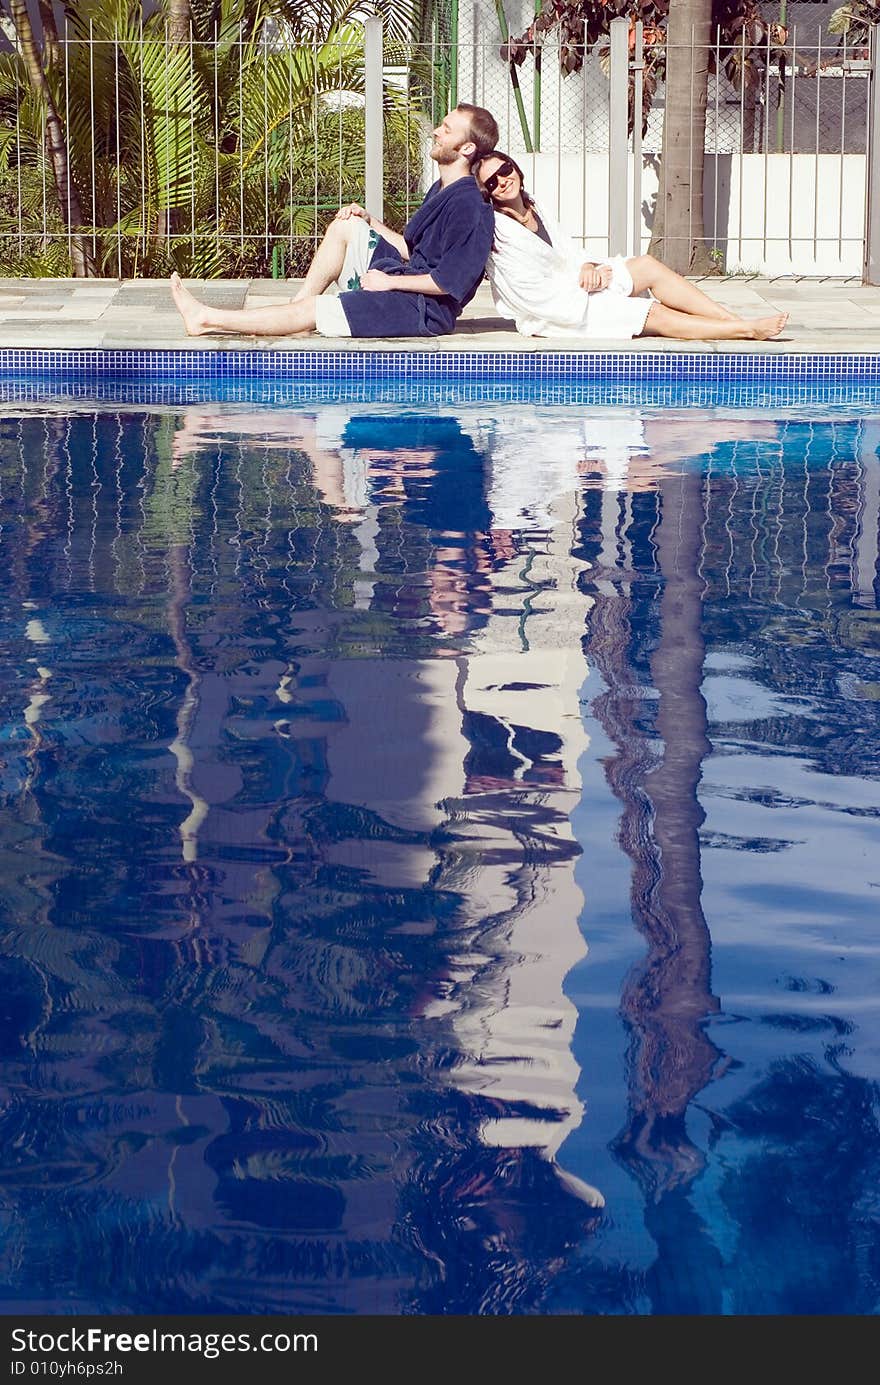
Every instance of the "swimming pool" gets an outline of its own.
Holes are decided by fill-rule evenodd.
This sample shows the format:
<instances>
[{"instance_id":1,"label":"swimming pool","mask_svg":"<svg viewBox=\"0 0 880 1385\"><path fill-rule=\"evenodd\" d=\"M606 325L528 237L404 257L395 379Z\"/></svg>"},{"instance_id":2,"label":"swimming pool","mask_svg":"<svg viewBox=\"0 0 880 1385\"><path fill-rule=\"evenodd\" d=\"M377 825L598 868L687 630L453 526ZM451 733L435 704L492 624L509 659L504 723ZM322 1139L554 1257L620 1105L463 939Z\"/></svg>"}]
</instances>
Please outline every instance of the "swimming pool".
<instances>
[{"instance_id":1,"label":"swimming pool","mask_svg":"<svg viewBox=\"0 0 880 1385\"><path fill-rule=\"evenodd\" d=\"M681 395L613 395L600 384L536 404L511 386L409 402L264 383L189 386L124 381L99 402L71 386L63 410L25 381L4 386L0 440L3 605L1 846L2 1276L5 1312L642 1314L873 1313L877 1308L878 1057L877 837L880 440L874 385L814 403L800 394L684 409Z\"/></svg>"}]
</instances>

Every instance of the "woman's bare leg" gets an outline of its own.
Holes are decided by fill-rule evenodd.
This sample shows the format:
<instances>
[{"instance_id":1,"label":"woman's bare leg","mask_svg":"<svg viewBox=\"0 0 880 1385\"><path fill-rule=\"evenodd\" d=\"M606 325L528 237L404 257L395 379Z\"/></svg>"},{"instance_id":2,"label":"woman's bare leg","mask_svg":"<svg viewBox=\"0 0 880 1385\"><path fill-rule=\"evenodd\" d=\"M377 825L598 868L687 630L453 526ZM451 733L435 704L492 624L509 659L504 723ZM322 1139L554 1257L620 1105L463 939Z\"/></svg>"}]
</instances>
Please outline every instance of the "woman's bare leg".
<instances>
[{"instance_id":1,"label":"woman's bare leg","mask_svg":"<svg viewBox=\"0 0 880 1385\"><path fill-rule=\"evenodd\" d=\"M788 313L779 313L767 317L751 320L736 318L725 320L679 311L656 301L649 310L642 336L657 336L685 340L766 340L777 336L783 330L788 319Z\"/></svg>"},{"instance_id":2,"label":"woman's bare leg","mask_svg":"<svg viewBox=\"0 0 880 1385\"><path fill-rule=\"evenodd\" d=\"M183 285L179 275L175 272L171 277L171 290L175 305L182 317L187 334L191 336L222 332L247 335L270 336L305 335L315 331L315 298L311 297L293 303L255 308L228 309L216 308L202 303Z\"/></svg>"},{"instance_id":3,"label":"woman's bare leg","mask_svg":"<svg viewBox=\"0 0 880 1385\"><path fill-rule=\"evenodd\" d=\"M636 294L649 290L660 303L670 308L708 318L731 321L736 319L736 315L713 300L694 285L651 255L642 255L626 260L627 267L632 277Z\"/></svg>"}]
</instances>

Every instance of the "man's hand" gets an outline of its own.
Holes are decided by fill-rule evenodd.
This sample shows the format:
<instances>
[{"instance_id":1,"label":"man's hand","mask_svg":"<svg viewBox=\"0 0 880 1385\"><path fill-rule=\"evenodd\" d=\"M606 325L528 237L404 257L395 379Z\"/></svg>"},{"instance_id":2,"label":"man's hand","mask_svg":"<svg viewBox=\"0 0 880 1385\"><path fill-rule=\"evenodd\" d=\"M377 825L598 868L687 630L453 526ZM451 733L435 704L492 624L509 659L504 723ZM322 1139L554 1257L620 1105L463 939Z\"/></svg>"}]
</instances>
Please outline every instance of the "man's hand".
<instances>
[{"instance_id":1,"label":"man's hand","mask_svg":"<svg viewBox=\"0 0 880 1385\"><path fill-rule=\"evenodd\" d=\"M589 293L606 289L610 284L612 277L612 267L608 265L598 265L592 262L585 262L581 267L579 278L580 287Z\"/></svg>"},{"instance_id":2,"label":"man's hand","mask_svg":"<svg viewBox=\"0 0 880 1385\"><path fill-rule=\"evenodd\" d=\"M361 289L367 291L385 291L389 290L405 292L426 294L430 296L442 296L444 291L429 274L416 275L398 274L389 274L377 269L370 268L361 277Z\"/></svg>"},{"instance_id":3,"label":"man's hand","mask_svg":"<svg viewBox=\"0 0 880 1385\"><path fill-rule=\"evenodd\" d=\"M367 291L383 291L399 287L399 276L393 276L380 270L370 268L361 277L361 289Z\"/></svg>"},{"instance_id":4,"label":"man's hand","mask_svg":"<svg viewBox=\"0 0 880 1385\"><path fill-rule=\"evenodd\" d=\"M349 219L353 216L362 218L369 222L370 220L370 213L358 203L351 203L340 208L335 215L335 219L345 220Z\"/></svg>"}]
</instances>

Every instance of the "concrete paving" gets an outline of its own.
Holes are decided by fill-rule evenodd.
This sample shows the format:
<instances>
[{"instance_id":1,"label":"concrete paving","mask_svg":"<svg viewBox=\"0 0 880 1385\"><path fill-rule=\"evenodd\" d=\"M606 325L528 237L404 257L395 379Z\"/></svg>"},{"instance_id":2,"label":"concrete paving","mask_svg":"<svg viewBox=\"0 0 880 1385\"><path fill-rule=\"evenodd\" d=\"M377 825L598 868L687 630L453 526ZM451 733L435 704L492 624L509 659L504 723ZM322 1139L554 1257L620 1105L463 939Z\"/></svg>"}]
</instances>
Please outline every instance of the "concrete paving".
<instances>
[{"instance_id":1,"label":"concrete paving","mask_svg":"<svg viewBox=\"0 0 880 1385\"><path fill-rule=\"evenodd\" d=\"M708 295L746 317L759 317L780 309L791 315L783 336L771 342L682 342L650 337L628 342L520 337L510 321L497 316L485 283L463 314L454 335L428 339L393 339L263 338L225 334L188 339L173 305L167 281L140 280L0 279L0 347L204 349L341 349L474 350L529 352L555 350L742 352L880 354L880 287L865 286L854 280L831 279L732 277L694 280ZM289 301L300 281L246 280L214 280L205 283L186 281L198 296L219 306L251 306Z\"/></svg>"}]
</instances>

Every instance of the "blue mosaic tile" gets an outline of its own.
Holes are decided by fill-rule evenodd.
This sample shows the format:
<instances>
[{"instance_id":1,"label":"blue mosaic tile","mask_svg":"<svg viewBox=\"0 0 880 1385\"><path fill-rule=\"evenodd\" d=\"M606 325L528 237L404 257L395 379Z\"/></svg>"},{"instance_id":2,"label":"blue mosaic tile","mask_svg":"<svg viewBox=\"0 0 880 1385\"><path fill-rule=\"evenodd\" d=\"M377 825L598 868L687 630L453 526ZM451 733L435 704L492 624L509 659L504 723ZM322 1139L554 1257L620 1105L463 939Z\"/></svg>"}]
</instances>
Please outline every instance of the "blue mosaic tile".
<instances>
[{"instance_id":1,"label":"blue mosaic tile","mask_svg":"<svg viewBox=\"0 0 880 1385\"><path fill-rule=\"evenodd\" d=\"M122 397L127 387L143 402L146 390L167 402L221 395L288 403L294 398L382 397L413 402L438 399L442 390L449 403L459 399L528 399L552 402L633 403L665 402L777 403L780 389L788 402L813 402L810 394L839 386L869 393L861 402L873 402L880 379L880 354L792 354L774 350L747 352L590 351L384 350L209 350L0 348L0 398L19 397L25 381L34 387L33 398L66 393L71 397Z\"/></svg>"}]
</instances>

